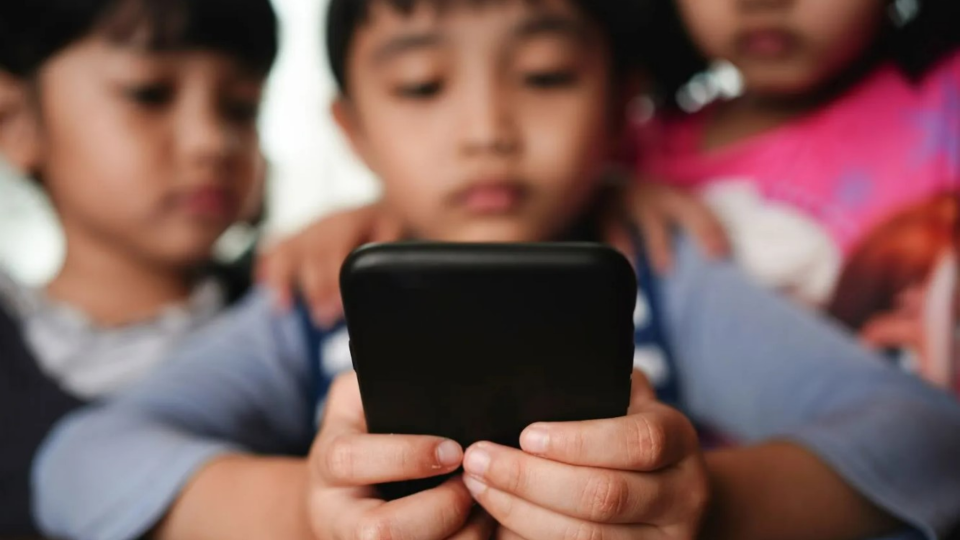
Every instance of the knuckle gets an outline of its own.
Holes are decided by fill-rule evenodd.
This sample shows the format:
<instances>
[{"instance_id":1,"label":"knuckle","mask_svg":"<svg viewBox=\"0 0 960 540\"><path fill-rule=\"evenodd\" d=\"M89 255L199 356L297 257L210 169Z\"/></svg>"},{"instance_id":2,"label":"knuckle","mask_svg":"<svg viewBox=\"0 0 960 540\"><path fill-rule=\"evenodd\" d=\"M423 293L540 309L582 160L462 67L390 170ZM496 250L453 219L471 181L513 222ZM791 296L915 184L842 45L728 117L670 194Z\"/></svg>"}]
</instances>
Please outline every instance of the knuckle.
<instances>
[{"instance_id":1,"label":"knuckle","mask_svg":"<svg viewBox=\"0 0 960 540\"><path fill-rule=\"evenodd\" d=\"M354 449L347 438L343 436L338 436L331 441L326 450L323 461L326 474L322 476L334 481L342 481L354 477L355 461Z\"/></svg>"},{"instance_id":2,"label":"knuckle","mask_svg":"<svg viewBox=\"0 0 960 540\"><path fill-rule=\"evenodd\" d=\"M510 493L518 494L523 493L527 484L528 471L515 459L508 458L500 460L503 469L502 472L504 484L507 489Z\"/></svg>"},{"instance_id":3,"label":"knuckle","mask_svg":"<svg viewBox=\"0 0 960 540\"><path fill-rule=\"evenodd\" d=\"M397 534L395 524L389 519L381 515L371 514L364 517L357 526L355 530L354 540L402 540L400 535Z\"/></svg>"},{"instance_id":4,"label":"knuckle","mask_svg":"<svg viewBox=\"0 0 960 540\"><path fill-rule=\"evenodd\" d=\"M587 508L591 520L595 522L609 522L623 514L630 496L629 487L624 479L614 474L598 474L588 482L583 495L582 507Z\"/></svg>"},{"instance_id":5,"label":"knuckle","mask_svg":"<svg viewBox=\"0 0 960 540\"><path fill-rule=\"evenodd\" d=\"M580 522L575 524L570 525L561 536L562 540L604 540L605 536L603 528L594 524L585 522Z\"/></svg>"},{"instance_id":6,"label":"knuckle","mask_svg":"<svg viewBox=\"0 0 960 540\"><path fill-rule=\"evenodd\" d=\"M585 439L584 434L581 430L570 430L557 437L556 445L563 455L569 457L574 458L578 456L584 456L587 443ZM553 437L551 437L551 444L553 444Z\"/></svg>"},{"instance_id":7,"label":"knuckle","mask_svg":"<svg viewBox=\"0 0 960 540\"><path fill-rule=\"evenodd\" d=\"M664 455L668 442L668 436L665 428L662 422L657 421L653 418L649 416L640 416L636 425L638 446L640 451L639 458L641 462L636 464L641 467L656 467L661 461Z\"/></svg>"}]
</instances>

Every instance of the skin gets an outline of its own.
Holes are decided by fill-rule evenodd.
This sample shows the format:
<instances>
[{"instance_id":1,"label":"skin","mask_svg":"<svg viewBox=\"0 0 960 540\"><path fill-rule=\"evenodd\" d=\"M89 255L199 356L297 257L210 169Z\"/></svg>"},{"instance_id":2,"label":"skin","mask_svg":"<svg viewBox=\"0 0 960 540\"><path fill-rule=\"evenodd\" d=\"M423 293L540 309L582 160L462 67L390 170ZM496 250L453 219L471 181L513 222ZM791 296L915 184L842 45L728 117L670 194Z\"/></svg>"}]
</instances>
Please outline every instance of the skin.
<instances>
[{"instance_id":1,"label":"skin","mask_svg":"<svg viewBox=\"0 0 960 540\"><path fill-rule=\"evenodd\" d=\"M385 4L374 4L372 16L377 20L376 33L366 27L358 33L351 53L350 95L335 103L335 116L357 152L384 183L384 204L415 236L448 241L518 241L556 237L590 203L602 163L616 134L609 127L608 99L612 94L606 41L565 3L553 1L540 17L531 17L526 6L512 1L501 9L459 9L442 16L425 4L408 17L399 16ZM484 210L482 198L502 199Z\"/></svg>"},{"instance_id":2,"label":"skin","mask_svg":"<svg viewBox=\"0 0 960 540\"><path fill-rule=\"evenodd\" d=\"M260 157L255 122L263 78L248 74L236 61L220 53L190 50L159 54L92 36L68 47L45 64L28 84L27 108L19 122L19 132L8 140L3 151L16 157L17 166L39 179L52 200L65 233L67 249L65 264L48 289L50 296L73 305L104 326L123 325L151 316L164 306L185 300L191 289L190 271L209 258L214 241L240 216L256 184Z\"/></svg>"},{"instance_id":3,"label":"skin","mask_svg":"<svg viewBox=\"0 0 960 540\"><path fill-rule=\"evenodd\" d=\"M638 375L634 381L630 414L621 418L577 423L532 425L521 435L521 451L483 442L463 450L455 442L432 437L368 434L356 374L346 374L333 384L313 450L305 462L308 480L296 463L270 473L278 464L270 459L237 456L218 460L196 475L158 531L161 539L241 538L394 539L489 539L491 522L473 510L475 500L497 524L497 539L580 539L803 538L856 539L885 531L896 524L862 498L813 455L791 444L775 443L708 456L701 451L693 425L682 414L657 402L647 381ZM499 2L450 10L441 17L424 8L408 16L380 7L360 30L349 59L350 87L358 90L337 104L336 115L359 153L384 178L388 210L406 220L416 233L430 239L537 240L552 238L574 214L588 203L599 167L604 150L584 141L608 140L609 72L593 70L609 56L603 43L581 38L595 30L563 0L537 2ZM479 170L496 166L529 194L506 214L476 215L450 197ZM464 478L392 503L378 500L371 486L384 482L423 478L452 472L464 465ZM578 84L549 89L531 88L515 68L529 61L539 72L548 61L579 66ZM587 33L550 33L517 41L517 30L547 13L574 19ZM266 514L257 499L294 501L304 496L302 523L293 512ZM399 37L428 32L430 39L404 40L404 51L384 61L380 52ZM257 485L233 480L263 475ZM416 87L417 98L402 90Z\"/></svg>"}]
</instances>

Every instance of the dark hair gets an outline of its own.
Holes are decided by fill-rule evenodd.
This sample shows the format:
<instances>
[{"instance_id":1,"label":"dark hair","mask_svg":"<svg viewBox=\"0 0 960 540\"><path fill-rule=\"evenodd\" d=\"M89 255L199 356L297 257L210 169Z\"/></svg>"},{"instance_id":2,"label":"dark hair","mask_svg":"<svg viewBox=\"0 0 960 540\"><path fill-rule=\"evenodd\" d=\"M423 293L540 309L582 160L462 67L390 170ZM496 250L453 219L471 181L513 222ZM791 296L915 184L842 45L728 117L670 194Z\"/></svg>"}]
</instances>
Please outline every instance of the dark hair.
<instances>
[{"instance_id":1,"label":"dark hair","mask_svg":"<svg viewBox=\"0 0 960 540\"><path fill-rule=\"evenodd\" d=\"M894 60L911 79L919 79L945 56L960 46L960 0L917 0L920 4L920 10L914 19L897 29L891 19L874 52L877 57ZM689 36L675 0L651 0L650 16L653 22L649 25L650 31L646 36L645 50L659 52L646 60L650 76L656 84L659 96L665 100L672 100L677 93L692 77L708 69L708 61L699 51ZM895 0L879 0L891 7Z\"/></svg>"},{"instance_id":2,"label":"dark hair","mask_svg":"<svg viewBox=\"0 0 960 540\"><path fill-rule=\"evenodd\" d=\"M278 24L276 15L269 0L0 0L0 69L19 77L31 77L51 58L74 43L96 32L119 43L129 43L149 50L162 51L192 48L216 50L234 57L253 73L266 76L272 66L278 51Z\"/></svg>"},{"instance_id":3,"label":"dark hair","mask_svg":"<svg viewBox=\"0 0 960 540\"><path fill-rule=\"evenodd\" d=\"M644 25L649 19L646 15L649 0L570 0L584 13L598 24L611 41L615 73L622 74L636 66L639 58L641 37L645 32ZM347 91L347 60L354 37L360 26L366 22L371 6L378 2L387 4L403 13L409 13L420 3L428 1L440 8L459 2L479 5L498 0L330 0L327 16L327 51L331 69L341 91ZM525 0L534 4L538 0Z\"/></svg>"}]
</instances>

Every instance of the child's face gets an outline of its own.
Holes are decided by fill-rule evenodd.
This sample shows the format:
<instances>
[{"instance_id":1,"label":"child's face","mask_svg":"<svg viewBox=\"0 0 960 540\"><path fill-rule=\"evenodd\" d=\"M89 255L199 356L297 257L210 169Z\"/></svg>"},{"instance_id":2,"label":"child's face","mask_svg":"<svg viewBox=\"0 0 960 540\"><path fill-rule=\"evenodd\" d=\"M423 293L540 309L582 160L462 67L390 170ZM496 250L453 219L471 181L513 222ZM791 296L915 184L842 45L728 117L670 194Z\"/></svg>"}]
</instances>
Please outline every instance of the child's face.
<instances>
[{"instance_id":1,"label":"child's face","mask_svg":"<svg viewBox=\"0 0 960 540\"><path fill-rule=\"evenodd\" d=\"M146 263L177 266L192 265L209 257L213 243L239 216L254 184L259 155L256 115L261 96L262 77L249 75L224 54L201 51L149 53L130 46L119 46L94 37L70 47L46 64L37 76L34 105L38 135L36 160L32 167L48 191L68 236L103 243L123 250Z\"/></svg>"},{"instance_id":2,"label":"child's face","mask_svg":"<svg viewBox=\"0 0 960 540\"><path fill-rule=\"evenodd\" d=\"M883 0L676 0L691 36L701 51L709 58L721 58L731 61L743 72L747 89L752 93L800 97L819 90L864 56L876 39L881 27L887 3Z\"/></svg>"},{"instance_id":3,"label":"child's face","mask_svg":"<svg viewBox=\"0 0 960 540\"><path fill-rule=\"evenodd\" d=\"M357 32L348 60L349 96L335 104L335 114L362 158L382 180L387 204L418 238L449 241L530 241L551 239L572 223L591 201L614 133L611 110L615 107L608 45L595 26L566 0L547 0L539 3L520 0L469 5L466 1L439 12L425 1L406 16L384 3L373 4L370 20Z\"/></svg>"}]
</instances>

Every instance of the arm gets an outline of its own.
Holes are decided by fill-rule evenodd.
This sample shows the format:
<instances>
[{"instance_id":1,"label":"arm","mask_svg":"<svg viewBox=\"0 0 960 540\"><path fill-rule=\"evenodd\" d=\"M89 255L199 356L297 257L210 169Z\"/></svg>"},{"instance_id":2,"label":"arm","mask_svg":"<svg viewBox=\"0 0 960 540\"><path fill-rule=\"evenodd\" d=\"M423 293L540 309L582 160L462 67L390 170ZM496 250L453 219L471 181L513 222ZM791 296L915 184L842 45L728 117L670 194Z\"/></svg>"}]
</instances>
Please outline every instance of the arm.
<instances>
[{"instance_id":1,"label":"arm","mask_svg":"<svg viewBox=\"0 0 960 540\"><path fill-rule=\"evenodd\" d=\"M862 537L887 527L890 515L917 528L929 538L938 538L960 514L960 432L960 406L949 397L885 365L833 325L753 285L729 264L705 262L687 242L680 242L676 272L663 282L668 332L675 349L687 410L695 419L749 443L777 440L786 442L774 447L736 450L709 458L722 500L718 501L720 509L768 508L766 515L793 515L810 527L822 525L818 504L827 496L851 495L833 503L845 516L845 527L866 516L859 530L835 530L825 537ZM810 474L791 479L789 470L772 466L791 460L804 464ZM775 450L784 457L762 461L773 465L762 475L752 462ZM766 536L786 536L797 531L784 521L785 530ZM724 483L750 487L746 489L724 489ZM749 512L753 519L763 519L762 512ZM803 480L800 490L792 482Z\"/></svg>"},{"instance_id":2,"label":"arm","mask_svg":"<svg viewBox=\"0 0 960 540\"><path fill-rule=\"evenodd\" d=\"M865 499L815 455L796 445L788 443L772 443L758 446L711 452L705 456L713 494L713 504L707 516L701 537L707 540L747 540L751 539L806 540L821 538L875 538L898 527L898 522ZM783 495L784 485L790 487L789 499Z\"/></svg>"},{"instance_id":3,"label":"arm","mask_svg":"<svg viewBox=\"0 0 960 540\"><path fill-rule=\"evenodd\" d=\"M238 456L226 456L204 467L185 488L153 536L157 540L189 540L262 539L307 540L313 538L309 524L307 501L309 472L306 463L303 459L261 458Z\"/></svg>"},{"instance_id":4,"label":"arm","mask_svg":"<svg viewBox=\"0 0 960 540\"><path fill-rule=\"evenodd\" d=\"M272 319L268 303L262 295L255 295L183 345L175 356L154 376L114 400L70 417L52 433L34 464L34 498L37 503L37 518L46 533L58 537L105 540L139 537L157 524L189 481L207 465L226 456L249 452L276 454L306 451L312 437L313 401L308 384L309 378L305 347L295 318Z\"/></svg>"}]
</instances>

